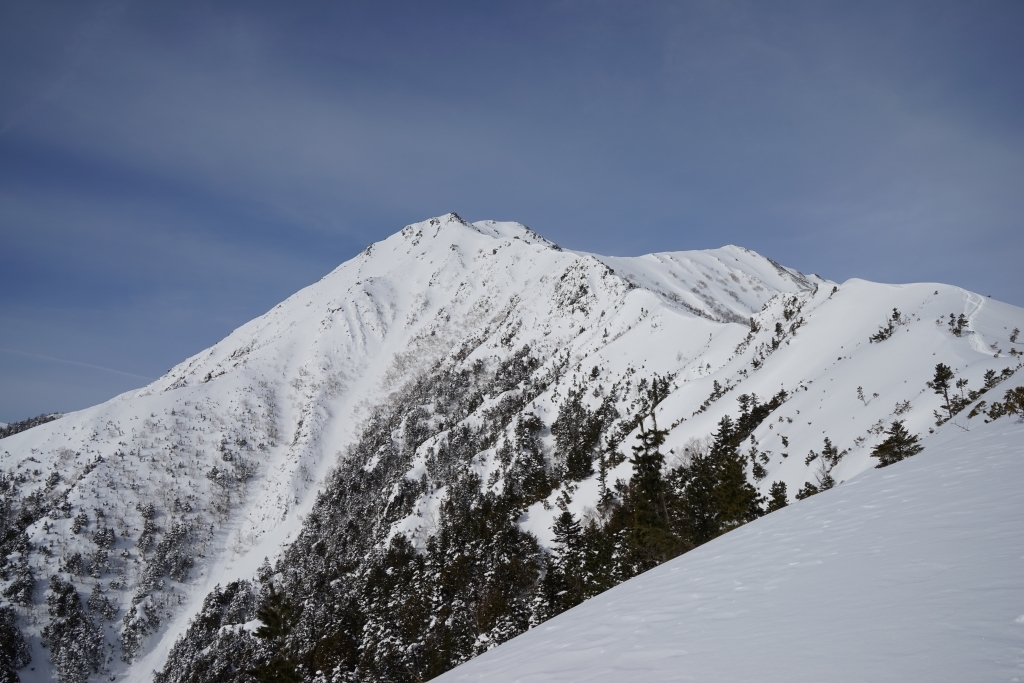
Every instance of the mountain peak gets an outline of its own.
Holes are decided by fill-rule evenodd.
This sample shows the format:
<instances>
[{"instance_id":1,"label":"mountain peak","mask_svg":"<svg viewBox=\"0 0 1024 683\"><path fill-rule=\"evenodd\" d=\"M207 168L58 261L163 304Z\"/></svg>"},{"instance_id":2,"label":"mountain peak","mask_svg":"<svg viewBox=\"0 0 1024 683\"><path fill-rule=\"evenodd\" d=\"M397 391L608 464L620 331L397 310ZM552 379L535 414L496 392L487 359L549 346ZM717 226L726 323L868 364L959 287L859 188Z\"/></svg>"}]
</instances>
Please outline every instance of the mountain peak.
<instances>
[{"instance_id":1,"label":"mountain peak","mask_svg":"<svg viewBox=\"0 0 1024 683\"><path fill-rule=\"evenodd\" d=\"M418 246L423 239L447 243L459 244L463 240L478 235L495 239L513 239L520 240L527 244L537 244L558 251L560 247L521 223L491 220L487 220L471 223L462 218L459 214L453 212L408 225L382 242L403 241ZM372 246L367 253L372 252Z\"/></svg>"},{"instance_id":2,"label":"mountain peak","mask_svg":"<svg viewBox=\"0 0 1024 683\"><path fill-rule=\"evenodd\" d=\"M87 595L100 580L118 620L103 632L131 665L130 681L159 669L209 590L255 576L264 557L276 558L310 533L309 516L331 503L320 491L357 496L366 509L352 521L360 532L352 567L400 536L419 552L427 547L453 491L519 497L500 508L512 515L500 523L542 547L555 547L553 520L562 508L599 524L598 495L630 480L639 388L670 377L656 420L667 432L663 450L669 467L683 461L691 444L707 438L724 416L737 414L735 397L779 397L772 412L742 446L760 494L779 481L793 494L822 474L822 441L827 435L845 455L825 472L841 483L874 466L870 453L888 423L898 419L927 446L942 399L926 387L937 362L946 363L978 390L1012 375L1019 366L1015 327L1024 327L1024 311L950 287L930 285L887 286L857 280L840 285L805 275L738 246L615 258L562 249L519 222L467 221L451 212L404 227L142 389L3 439L0 469L13 473L32 511L24 529L35 549L25 563L38 581L61 575ZM572 412L601 415L601 451L593 443L584 457L608 457L600 485L597 465L568 473L566 448L576 448L555 423ZM49 613L41 598L24 606L29 637L37 644ZM36 666L43 671L48 654L36 647ZM358 493L347 490L349 475L363 481ZM868 342L881 326L889 332L881 343ZM962 316L957 328L946 324L951 312Z\"/></svg>"}]
</instances>

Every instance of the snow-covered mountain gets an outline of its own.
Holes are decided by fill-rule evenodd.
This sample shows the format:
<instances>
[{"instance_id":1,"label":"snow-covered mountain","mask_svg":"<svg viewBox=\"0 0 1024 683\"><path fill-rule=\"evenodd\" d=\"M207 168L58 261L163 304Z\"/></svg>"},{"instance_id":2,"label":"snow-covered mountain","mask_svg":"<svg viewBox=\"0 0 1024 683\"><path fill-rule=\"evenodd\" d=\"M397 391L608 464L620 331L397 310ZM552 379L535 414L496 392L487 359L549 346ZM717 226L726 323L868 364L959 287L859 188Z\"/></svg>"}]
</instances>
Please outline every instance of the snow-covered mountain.
<instances>
[{"instance_id":1,"label":"snow-covered mountain","mask_svg":"<svg viewBox=\"0 0 1024 683\"><path fill-rule=\"evenodd\" d=\"M747 414L754 395L764 407L741 444L751 482L764 494L784 483L791 497L808 483L848 481L877 464L869 455L897 419L930 450L932 441L985 419L962 411L939 428L934 413L950 403L927 386L940 362L969 384L952 389L954 398L1001 383L1021 366L1015 329L1024 326L1024 310L947 285L885 285L856 280L838 284L794 271L741 247L616 258L563 250L518 223L470 223L452 214L403 228L144 388L0 440L7 528L4 594L31 649L32 665L19 671L22 680L82 680L83 661L115 680L147 680L166 665L172 681L208 653L241 641L257 661L273 654L253 637L255 605L266 603L270 583L284 586L306 620L342 595L357 603L352 648L318 654L305 645L293 647L308 680L320 666L401 650L404 657L423 649L422 637L379 633L366 592L377 562L401 537L428 559L453 516L455 493L467 486L504 502L525 562L524 587L543 573L544 548L558 548L553 524L563 512L600 527L607 519L615 482L631 480L634 438L651 416L665 429L665 471L686 464L727 415ZM409 664L439 672L516 634L550 612L515 612L533 599L526 594L459 632L450 661ZM218 590L242 578L251 582L233 615L222 609L212 632L197 633L195 615L208 613ZM43 650L42 640L57 642L54 623L99 648ZM306 552L321 553L315 582L298 570ZM72 586L84 604L73 618L62 617ZM651 403L645 391L667 377L666 394ZM323 671L321 680L349 680L345 667ZM359 675L373 681L376 663L360 660ZM568 420L572 409L589 421L586 430ZM832 458L821 456L826 436L837 448ZM341 553L352 566L328 566ZM583 470L571 462L583 448Z\"/></svg>"}]
</instances>

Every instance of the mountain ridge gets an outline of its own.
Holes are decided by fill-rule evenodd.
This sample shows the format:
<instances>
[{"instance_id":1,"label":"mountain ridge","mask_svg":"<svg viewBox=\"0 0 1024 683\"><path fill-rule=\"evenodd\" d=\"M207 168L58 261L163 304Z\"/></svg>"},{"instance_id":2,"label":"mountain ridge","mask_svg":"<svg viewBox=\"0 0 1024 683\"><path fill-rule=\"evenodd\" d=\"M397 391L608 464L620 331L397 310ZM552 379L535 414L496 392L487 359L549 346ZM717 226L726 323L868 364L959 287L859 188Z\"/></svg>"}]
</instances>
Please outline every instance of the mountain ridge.
<instances>
[{"instance_id":1,"label":"mountain ridge","mask_svg":"<svg viewBox=\"0 0 1024 683\"><path fill-rule=\"evenodd\" d=\"M688 441L710 435L736 396L789 394L783 410L756 428L751 445L765 473L756 483L763 495L774 480L787 483L791 493L814 478L822 459L804 461L828 436L849 453L830 470L839 482L874 466L868 455L887 422L902 416L914 433L927 434L941 401L926 385L936 361L946 362L975 388L983 386L982 374L1019 368L1008 327L1024 323L1022 310L943 285L879 285L853 279L841 285L798 273L741 247L610 258L562 249L521 224L486 221L471 224L450 214L405 227L141 389L0 441L3 468L19 478L23 495L39 494L47 510L26 528L33 545L53 550L20 555L36 576L35 601L19 606L39 675L22 671L23 680L47 680L46 651L40 648L45 580L78 552L88 569L57 572L84 590L95 585L117 608L118 619L103 625L108 651L103 666L129 680L149 680L214 586L255 575L264 556L274 558L300 535L324 482L376 410L424 374L505 367L525 348L538 364L524 380L538 392L523 407L544 424L539 441L548 467L562 467L550 428L577 385L605 393L655 376L672 377L673 389L657 409L661 425L671 425L665 447L672 462L684 457ZM524 511L519 527L550 549L558 500L578 518L593 518L601 483L592 475L558 487ZM448 489L442 487L413 501L408 515L391 523L385 541L401 533L425 543L423 517L435 514ZM474 454L465 467L498 492L507 485L498 443ZM439 416L408 462L425 477L426 450L450 442L452 430ZM474 425L513 394L486 395L462 421ZM867 338L889 321L892 307L903 311L893 335L876 345ZM608 482L632 477L625 458L608 470ZM90 539L108 525L117 535L107 550ZM968 331L953 335L945 314L963 314ZM76 513L86 515L85 533L72 531ZM620 396L619 411L628 411L629 400ZM135 662L128 668L115 654Z\"/></svg>"}]
</instances>

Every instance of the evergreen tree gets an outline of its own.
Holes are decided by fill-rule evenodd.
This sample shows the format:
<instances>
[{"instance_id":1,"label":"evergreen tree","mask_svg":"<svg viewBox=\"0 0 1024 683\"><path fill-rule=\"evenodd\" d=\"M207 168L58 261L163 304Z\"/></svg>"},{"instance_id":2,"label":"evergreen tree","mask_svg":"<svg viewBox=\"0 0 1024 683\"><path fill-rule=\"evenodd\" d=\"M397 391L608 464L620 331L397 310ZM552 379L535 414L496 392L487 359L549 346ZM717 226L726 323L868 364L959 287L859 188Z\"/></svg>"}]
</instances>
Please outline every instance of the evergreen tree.
<instances>
[{"instance_id":1,"label":"evergreen tree","mask_svg":"<svg viewBox=\"0 0 1024 683\"><path fill-rule=\"evenodd\" d=\"M544 427L543 423L534 413L526 413L516 421L514 430L517 455L506 477L506 485L523 499L524 504L528 505L547 496L553 488L551 478L548 473L544 454L539 436Z\"/></svg>"},{"instance_id":2,"label":"evergreen tree","mask_svg":"<svg viewBox=\"0 0 1024 683\"><path fill-rule=\"evenodd\" d=\"M771 413L788 399L788 394L783 388L766 403L760 403L756 394L744 395L739 396L737 400L740 408L740 414L735 423L735 430L734 439L738 445L748 438L754 431Z\"/></svg>"},{"instance_id":3,"label":"evergreen tree","mask_svg":"<svg viewBox=\"0 0 1024 683\"><path fill-rule=\"evenodd\" d=\"M640 426L640 432L636 438L641 442L633 447L633 456L630 461L634 472L632 481L634 493L633 497L635 521L638 525L652 524L657 525L667 523L668 517L665 498L665 488L662 476L662 469L664 465L664 455L659 451L667 435L667 430L659 429L652 413L650 428L646 428L643 421Z\"/></svg>"},{"instance_id":4,"label":"evergreen tree","mask_svg":"<svg viewBox=\"0 0 1024 683\"><path fill-rule=\"evenodd\" d=\"M289 661L288 658L278 654L268 663L257 667L252 673L258 683L302 683L302 677L296 672L294 664Z\"/></svg>"},{"instance_id":5,"label":"evergreen tree","mask_svg":"<svg viewBox=\"0 0 1024 683\"><path fill-rule=\"evenodd\" d=\"M736 423L727 414L720 421L711 446L707 453L694 452L687 465L673 475L679 491L678 506L685 535L693 546L700 545L762 514L760 506L761 499L754 488L747 480L745 472L745 458L739 453Z\"/></svg>"},{"instance_id":6,"label":"evergreen tree","mask_svg":"<svg viewBox=\"0 0 1024 683\"><path fill-rule=\"evenodd\" d=\"M596 505L599 512L606 514L611 508L614 502L614 497L611 490L608 485L609 459L607 449L599 453L598 466L598 500Z\"/></svg>"},{"instance_id":7,"label":"evergreen tree","mask_svg":"<svg viewBox=\"0 0 1024 683\"><path fill-rule=\"evenodd\" d=\"M819 487L809 482L805 482L804 486L795 495L796 500L802 500L819 493Z\"/></svg>"},{"instance_id":8,"label":"evergreen tree","mask_svg":"<svg viewBox=\"0 0 1024 683\"><path fill-rule=\"evenodd\" d=\"M556 558L552 568L559 576L560 590L555 603L558 612L568 609L582 602L585 597L586 589L583 565L584 561L583 536L582 527L570 511L564 510L556 519L552 528L555 542L558 546Z\"/></svg>"},{"instance_id":9,"label":"evergreen tree","mask_svg":"<svg viewBox=\"0 0 1024 683\"><path fill-rule=\"evenodd\" d=\"M787 506L788 505L787 494L787 488L785 483L781 481L777 481L772 483L770 488L767 509L769 513Z\"/></svg>"},{"instance_id":10,"label":"evergreen tree","mask_svg":"<svg viewBox=\"0 0 1024 683\"><path fill-rule=\"evenodd\" d=\"M880 342L885 340L892 336L897 326L904 323L904 321L898 309L894 308L890 319L885 326L881 327L875 334L869 337L869 342Z\"/></svg>"},{"instance_id":11,"label":"evergreen tree","mask_svg":"<svg viewBox=\"0 0 1024 683\"><path fill-rule=\"evenodd\" d=\"M949 394L951 383L955 375L950 367L942 363L938 363L935 368L935 372L933 378L927 385L933 389L934 393L943 397L945 403L942 407L947 411L949 420L953 415Z\"/></svg>"},{"instance_id":12,"label":"evergreen tree","mask_svg":"<svg viewBox=\"0 0 1024 683\"><path fill-rule=\"evenodd\" d=\"M952 334L958 337L962 336L964 329L969 326L969 321L963 313L956 317L952 312L949 317L948 325Z\"/></svg>"},{"instance_id":13,"label":"evergreen tree","mask_svg":"<svg viewBox=\"0 0 1024 683\"><path fill-rule=\"evenodd\" d=\"M881 468L915 455L923 450L923 446L918 443L919 437L908 432L904 426L903 421L894 421L886 432L887 438L872 450L871 457L879 457L879 463L876 467Z\"/></svg>"},{"instance_id":14,"label":"evergreen tree","mask_svg":"<svg viewBox=\"0 0 1024 683\"><path fill-rule=\"evenodd\" d=\"M531 606L531 625L539 624L555 616L561 612L560 605L562 601L562 597L566 592L564 575L558 566L556 558L551 555L545 555L542 562L543 574L537 588L537 591Z\"/></svg>"},{"instance_id":15,"label":"evergreen tree","mask_svg":"<svg viewBox=\"0 0 1024 683\"><path fill-rule=\"evenodd\" d=\"M767 470L757 458L759 454L755 446L753 446L748 454L752 465L751 472L755 481L759 482L767 476ZM762 455L762 456L767 462L767 456Z\"/></svg>"},{"instance_id":16,"label":"evergreen tree","mask_svg":"<svg viewBox=\"0 0 1024 683\"><path fill-rule=\"evenodd\" d=\"M262 625L254 632L257 637L267 642L276 651L270 661L257 667L251 672L259 683L301 683L301 677L296 671L295 664L288 655L285 648L285 641L290 631L290 622L292 614L291 605L283 594L276 591L272 582L266 597L255 614Z\"/></svg>"},{"instance_id":17,"label":"evergreen tree","mask_svg":"<svg viewBox=\"0 0 1024 683\"><path fill-rule=\"evenodd\" d=\"M641 382L641 416L637 438L640 443L633 446L633 456L630 461L634 472L630 482L625 507L630 513L631 544L646 567L652 567L673 557L680 552L678 540L672 532L667 487L663 477L664 457L660 450L669 431L658 428L655 412L656 408L668 394L669 378L655 376L650 385Z\"/></svg>"},{"instance_id":18,"label":"evergreen tree","mask_svg":"<svg viewBox=\"0 0 1024 683\"><path fill-rule=\"evenodd\" d=\"M1024 385L1005 391L1003 404L1005 412L1011 414L1024 417Z\"/></svg>"},{"instance_id":19,"label":"evergreen tree","mask_svg":"<svg viewBox=\"0 0 1024 683\"><path fill-rule=\"evenodd\" d=\"M837 465L847 452L845 449L841 451L835 446L831 442L830 438L825 437L823 450L821 454L822 459L826 463L829 470Z\"/></svg>"},{"instance_id":20,"label":"evergreen tree","mask_svg":"<svg viewBox=\"0 0 1024 683\"><path fill-rule=\"evenodd\" d=\"M677 505L681 519L682 532L689 544L695 547L707 542L720 533L716 489L718 481L718 473L715 462L710 453L702 450L695 450L691 455L689 463L673 472L673 481L678 492Z\"/></svg>"},{"instance_id":21,"label":"evergreen tree","mask_svg":"<svg viewBox=\"0 0 1024 683\"><path fill-rule=\"evenodd\" d=\"M256 636L265 640L280 641L289 633L289 620L292 612L291 607L285 596L277 591L273 583L270 583L267 597L257 610L257 619L262 623L255 632Z\"/></svg>"},{"instance_id":22,"label":"evergreen tree","mask_svg":"<svg viewBox=\"0 0 1024 683\"><path fill-rule=\"evenodd\" d=\"M719 424L719 433L711 449L711 456L714 460L718 471L718 480L715 490L715 496L718 510L720 533L725 532L742 524L757 518L762 512L760 505L761 500L756 490L748 481L746 475L745 460L740 453L736 433L730 433L731 424L724 418Z\"/></svg>"},{"instance_id":23,"label":"evergreen tree","mask_svg":"<svg viewBox=\"0 0 1024 683\"><path fill-rule=\"evenodd\" d=\"M552 528L555 542L561 549L561 554L565 556L579 551L582 532L582 528L580 524L569 510L565 510L556 518Z\"/></svg>"},{"instance_id":24,"label":"evergreen tree","mask_svg":"<svg viewBox=\"0 0 1024 683\"><path fill-rule=\"evenodd\" d=\"M8 682L17 683L19 678L16 672L30 663L31 659L30 651L25 641L22 633L16 624L16 613L12 607L0 607L0 682L6 683Z\"/></svg>"},{"instance_id":25,"label":"evergreen tree","mask_svg":"<svg viewBox=\"0 0 1024 683\"><path fill-rule=\"evenodd\" d=\"M566 477L571 481L578 481L593 475L593 463L595 450L599 444L602 424L599 416L588 408L584 401L585 390L581 387L573 387L560 408L558 416L551 426L551 432L555 438L556 450L564 459Z\"/></svg>"},{"instance_id":26,"label":"evergreen tree","mask_svg":"<svg viewBox=\"0 0 1024 683\"><path fill-rule=\"evenodd\" d=\"M80 597L73 584L56 575L51 577L46 603L50 620L42 632L43 641L50 648L50 659L57 677L61 683L86 683L90 674L100 672L103 662L103 633L84 609Z\"/></svg>"},{"instance_id":27,"label":"evergreen tree","mask_svg":"<svg viewBox=\"0 0 1024 683\"><path fill-rule=\"evenodd\" d=\"M1003 402L994 401L987 411L988 416L992 420L998 419L1004 415L1009 414L1024 416L1024 387L1016 387L1005 392Z\"/></svg>"}]
</instances>

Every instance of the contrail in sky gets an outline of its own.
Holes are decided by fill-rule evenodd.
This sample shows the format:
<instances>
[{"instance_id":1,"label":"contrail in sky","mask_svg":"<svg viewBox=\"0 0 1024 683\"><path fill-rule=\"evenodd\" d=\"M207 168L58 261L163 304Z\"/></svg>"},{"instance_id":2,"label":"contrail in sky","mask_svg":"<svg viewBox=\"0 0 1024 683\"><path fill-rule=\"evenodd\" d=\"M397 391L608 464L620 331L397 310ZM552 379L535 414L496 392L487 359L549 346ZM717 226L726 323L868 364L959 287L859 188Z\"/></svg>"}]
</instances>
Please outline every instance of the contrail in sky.
<instances>
[{"instance_id":1,"label":"contrail in sky","mask_svg":"<svg viewBox=\"0 0 1024 683\"><path fill-rule=\"evenodd\" d=\"M38 359L75 365L109 372L121 375L152 381L154 378L144 376L97 365L82 362L26 352L14 349L0 347L0 351Z\"/></svg>"}]
</instances>

